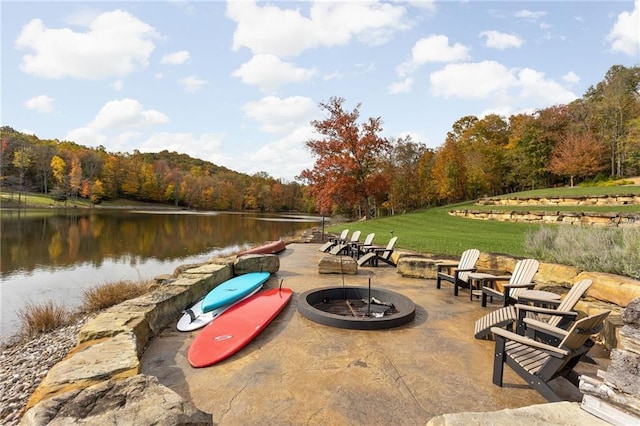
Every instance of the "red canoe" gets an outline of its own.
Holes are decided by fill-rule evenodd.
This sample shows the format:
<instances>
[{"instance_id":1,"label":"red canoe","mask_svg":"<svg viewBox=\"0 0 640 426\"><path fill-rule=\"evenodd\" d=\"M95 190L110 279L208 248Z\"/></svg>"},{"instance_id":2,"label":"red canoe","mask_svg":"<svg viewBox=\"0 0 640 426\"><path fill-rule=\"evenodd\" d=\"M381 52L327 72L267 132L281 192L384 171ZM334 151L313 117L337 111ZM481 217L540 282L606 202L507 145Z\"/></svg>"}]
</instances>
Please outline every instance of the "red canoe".
<instances>
[{"instance_id":1,"label":"red canoe","mask_svg":"<svg viewBox=\"0 0 640 426\"><path fill-rule=\"evenodd\" d=\"M276 254L286 249L286 243L282 240L278 240L274 241L271 241L263 245L252 248L244 251L237 254L238 257L249 254Z\"/></svg>"}]
</instances>

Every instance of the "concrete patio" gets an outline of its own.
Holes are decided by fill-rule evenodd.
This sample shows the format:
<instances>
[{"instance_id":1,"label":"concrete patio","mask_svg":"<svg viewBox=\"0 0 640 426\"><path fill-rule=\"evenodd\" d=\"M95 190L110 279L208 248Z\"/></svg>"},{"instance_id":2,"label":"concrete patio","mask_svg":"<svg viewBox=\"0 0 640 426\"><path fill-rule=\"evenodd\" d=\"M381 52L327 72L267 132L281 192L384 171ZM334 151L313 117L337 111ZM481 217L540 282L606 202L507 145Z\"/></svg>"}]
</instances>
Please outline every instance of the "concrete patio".
<instances>
[{"instance_id":1,"label":"concrete patio","mask_svg":"<svg viewBox=\"0 0 640 426\"><path fill-rule=\"evenodd\" d=\"M270 424L285 425L308 424L338 425L373 424L425 424L434 417L447 413L486 412L546 403L542 397L506 366L503 388L492 385L493 342L473 339L474 321L498 305L481 308L479 301L470 302L467 292L454 298L451 286L444 283L441 290L435 289L435 281L402 277L391 266L362 267L356 275L318 274L318 261L324 254L318 251L319 244L289 244L280 255L280 270L267 283L267 287L278 287L280 280L295 292L290 304L257 338L241 351L225 361L207 368L195 369L188 364L186 353L197 332L181 333L171 326L151 341L141 360L141 373L158 377L159 381L204 411L212 414L215 424ZM404 294L416 303L416 318L412 323L395 329L372 331L338 329L314 323L297 312L297 295L309 289L331 286L366 286L370 277L372 286ZM609 353L597 344L577 370L590 376L607 366ZM581 394L563 379L557 379L557 391L569 401L581 401ZM556 424L575 424L566 414L561 407ZM591 425L599 421L593 416Z\"/></svg>"}]
</instances>

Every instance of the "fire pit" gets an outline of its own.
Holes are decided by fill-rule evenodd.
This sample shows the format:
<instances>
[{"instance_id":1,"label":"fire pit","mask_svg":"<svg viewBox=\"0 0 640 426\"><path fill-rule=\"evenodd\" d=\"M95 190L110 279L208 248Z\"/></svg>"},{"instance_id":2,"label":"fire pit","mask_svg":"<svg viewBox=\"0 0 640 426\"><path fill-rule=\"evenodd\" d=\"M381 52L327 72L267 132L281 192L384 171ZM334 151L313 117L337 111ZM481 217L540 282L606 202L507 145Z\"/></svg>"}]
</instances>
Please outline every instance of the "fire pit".
<instances>
[{"instance_id":1,"label":"fire pit","mask_svg":"<svg viewBox=\"0 0 640 426\"><path fill-rule=\"evenodd\" d=\"M298 310L304 317L321 324L340 328L366 330L373 330L393 328L411 322L415 316L415 304L408 298L400 294L385 290L363 287L329 287L318 289L310 290L301 294L298 299Z\"/></svg>"}]
</instances>

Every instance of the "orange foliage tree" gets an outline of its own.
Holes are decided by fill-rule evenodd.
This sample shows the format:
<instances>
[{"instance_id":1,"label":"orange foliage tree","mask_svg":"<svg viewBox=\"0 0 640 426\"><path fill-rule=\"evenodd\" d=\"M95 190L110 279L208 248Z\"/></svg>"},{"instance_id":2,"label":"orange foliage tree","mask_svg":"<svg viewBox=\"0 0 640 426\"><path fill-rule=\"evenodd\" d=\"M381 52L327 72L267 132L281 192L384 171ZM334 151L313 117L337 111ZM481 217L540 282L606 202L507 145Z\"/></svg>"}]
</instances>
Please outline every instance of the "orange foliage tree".
<instances>
[{"instance_id":1,"label":"orange foliage tree","mask_svg":"<svg viewBox=\"0 0 640 426\"><path fill-rule=\"evenodd\" d=\"M370 218L370 207L371 199L379 203L388 192L389 180L384 170L385 159L391 147L388 141L377 134L383 130L381 118L370 118L365 122L358 125L360 103L350 112L344 109L344 98L332 97L328 103L321 103L319 106L330 115L325 120L315 120L311 123L321 138L307 140L306 145L316 159L313 169L303 170L298 178L308 183L311 196L315 199L317 209L323 214L330 214L334 208L346 208L359 207L366 218Z\"/></svg>"},{"instance_id":2,"label":"orange foliage tree","mask_svg":"<svg viewBox=\"0 0 640 426\"><path fill-rule=\"evenodd\" d=\"M588 132L583 134L570 133L558 143L553 152L551 158L548 168L553 173L562 176L568 176L570 179L570 185L574 187L574 178L592 175L604 169L602 159L606 151L606 147L594 137L592 133Z\"/></svg>"}]
</instances>

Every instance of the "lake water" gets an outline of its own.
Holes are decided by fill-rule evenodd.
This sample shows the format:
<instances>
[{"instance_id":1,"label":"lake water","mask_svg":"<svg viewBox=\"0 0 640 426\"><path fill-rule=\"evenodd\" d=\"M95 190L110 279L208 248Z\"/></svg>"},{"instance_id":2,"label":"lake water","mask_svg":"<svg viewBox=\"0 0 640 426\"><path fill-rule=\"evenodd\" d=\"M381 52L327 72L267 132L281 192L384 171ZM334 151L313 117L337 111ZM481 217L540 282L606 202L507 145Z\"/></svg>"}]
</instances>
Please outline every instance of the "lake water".
<instances>
[{"instance_id":1,"label":"lake water","mask_svg":"<svg viewBox=\"0 0 640 426\"><path fill-rule=\"evenodd\" d=\"M246 213L131 210L126 209L14 210L1 209L0 214L0 340L16 333L19 326L17 314L25 304L37 304L52 300L72 309L81 305L84 290L100 284L122 280L143 280L170 273L179 265L203 262L211 258L225 255L319 225L321 218L298 215L269 215Z\"/></svg>"}]
</instances>

